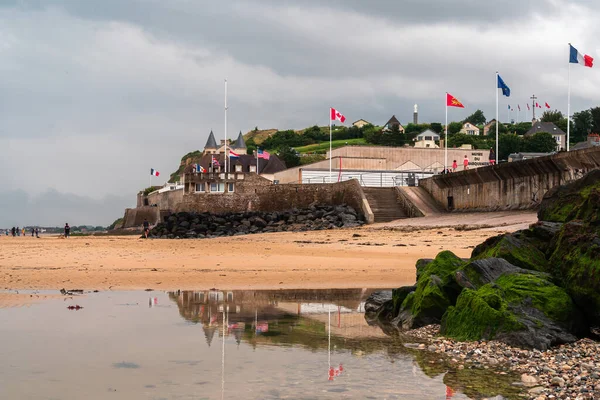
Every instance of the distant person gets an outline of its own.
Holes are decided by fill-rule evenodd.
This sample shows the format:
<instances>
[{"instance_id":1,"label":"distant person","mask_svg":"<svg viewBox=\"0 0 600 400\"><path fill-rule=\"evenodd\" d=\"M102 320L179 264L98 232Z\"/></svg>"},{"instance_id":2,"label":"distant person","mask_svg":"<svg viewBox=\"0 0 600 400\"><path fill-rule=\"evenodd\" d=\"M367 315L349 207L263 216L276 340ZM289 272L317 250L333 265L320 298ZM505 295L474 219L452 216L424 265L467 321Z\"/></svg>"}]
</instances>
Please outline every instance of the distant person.
<instances>
[{"instance_id":1,"label":"distant person","mask_svg":"<svg viewBox=\"0 0 600 400\"><path fill-rule=\"evenodd\" d=\"M452 172L456 172L458 166L457 164L457 160L453 160L452 167Z\"/></svg>"},{"instance_id":2,"label":"distant person","mask_svg":"<svg viewBox=\"0 0 600 400\"><path fill-rule=\"evenodd\" d=\"M25 237L26 235L26 229L24 228L22 228L22 236Z\"/></svg>"},{"instance_id":3,"label":"distant person","mask_svg":"<svg viewBox=\"0 0 600 400\"><path fill-rule=\"evenodd\" d=\"M463 163L464 169L464 170L468 170L469 162L469 160L466 154L464 157Z\"/></svg>"},{"instance_id":4,"label":"distant person","mask_svg":"<svg viewBox=\"0 0 600 400\"><path fill-rule=\"evenodd\" d=\"M39 228L37 227L36 226L35 231L36 238L39 238Z\"/></svg>"},{"instance_id":5,"label":"distant person","mask_svg":"<svg viewBox=\"0 0 600 400\"><path fill-rule=\"evenodd\" d=\"M20 237L20 232L21 232L19 227L17 225L16 229L16 233L17 237Z\"/></svg>"},{"instance_id":6,"label":"distant person","mask_svg":"<svg viewBox=\"0 0 600 400\"><path fill-rule=\"evenodd\" d=\"M149 223L146 218L145 220L144 218L143 226L144 234L147 239L148 237L150 228Z\"/></svg>"},{"instance_id":7,"label":"distant person","mask_svg":"<svg viewBox=\"0 0 600 400\"><path fill-rule=\"evenodd\" d=\"M31 237L34 237L35 231L35 230L32 226L31 231Z\"/></svg>"},{"instance_id":8,"label":"distant person","mask_svg":"<svg viewBox=\"0 0 600 400\"><path fill-rule=\"evenodd\" d=\"M64 229L64 234L65 238L68 238L70 235L70 229L71 229L68 223L66 223Z\"/></svg>"},{"instance_id":9,"label":"distant person","mask_svg":"<svg viewBox=\"0 0 600 400\"><path fill-rule=\"evenodd\" d=\"M496 156L494 150L491 148L490 147L489 160L490 165L495 165L496 161Z\"/></svg>"},{"instance_id":10,"label":"distant person","mask_svg":"<svg viewBox=\"0 0 600 400\"><path fill-rule=\"evenodd\" d=\"M15 227L12 227L11 229L11 233L12 237L15 237L16 236L16 232Z\"/></svg>"}]
</instances>

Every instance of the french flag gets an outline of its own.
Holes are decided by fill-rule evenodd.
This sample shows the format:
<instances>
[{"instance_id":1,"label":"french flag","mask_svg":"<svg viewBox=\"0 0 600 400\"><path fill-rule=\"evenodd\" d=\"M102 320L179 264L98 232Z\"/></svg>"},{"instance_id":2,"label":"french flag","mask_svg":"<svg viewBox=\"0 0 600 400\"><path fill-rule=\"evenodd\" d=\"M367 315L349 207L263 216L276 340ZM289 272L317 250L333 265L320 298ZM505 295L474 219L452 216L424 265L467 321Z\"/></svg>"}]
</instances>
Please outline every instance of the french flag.
<instances>
[{"instance_id":1,"label":"french flag","mask_svg":"<svg viewBox=\"0 0 600 400\"><path fill-rule=\"evenodd\" d=\"M236 153L230 150L229 153L229 157L232 158L239 158L239 154Z\"/></svg>"},{"instance_id":2,"label":"french flag","mask_svg":"<svg viewBox=\"0 0 600 400\"><path fill-rule=\"evenodd\" d=\"M159 171L155 170L156 169L151 168L151 175L154 176L158 177L159 175Z\"/></svg>"},{"instance_id":3,"label":"french flag","mask_svg":"<svg viewBox=\"0 0 600 400\"><path fill-rule=\"evenodd\" d=\"M593 65L593 59L591 56L587 55L583 55L575 48L570 44L569 43L570 49L570 51L569 62L579 64L586 67L590 67L590 69Z\"/></svg>"}]
</instances>

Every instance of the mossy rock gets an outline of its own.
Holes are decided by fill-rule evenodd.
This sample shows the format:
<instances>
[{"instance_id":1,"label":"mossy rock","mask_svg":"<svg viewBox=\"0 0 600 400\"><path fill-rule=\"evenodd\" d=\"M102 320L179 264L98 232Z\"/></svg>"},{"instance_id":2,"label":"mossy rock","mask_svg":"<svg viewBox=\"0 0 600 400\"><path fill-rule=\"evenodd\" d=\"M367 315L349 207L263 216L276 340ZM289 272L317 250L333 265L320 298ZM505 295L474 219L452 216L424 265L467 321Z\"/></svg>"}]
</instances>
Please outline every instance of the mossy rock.
<instances>
[{"instance_id":1,"label":"mossy rock","mask_svg":"<svg viewBox=\"0 0 600 400\"><path fill-rule=\"evenodd\" d=\"M454 304L462 288L458 285L454 279L454 274L465 262L448 250L438 254L434 260L426 265L420 272L415 291L406 296L400 308L400 319L399 323L406 329L414 328L434 323L439 323L444 313L448 307Z\"/></svg>"},{"instance_id":2,"label":"mossy rock","mask_svg":"<svg viewBox=\"0 0 600 400\"><path fill-rule=\"evenodd\" d=\"M538 271L546 271L548 267L548 262L543 252L535 245L535 241L531 238L527 237L525 232L521 231L513 234L505 234L489 238L481 244L475 247L472 253L472 259L501 258L516 266L526 269Z\"/></svg>"},{"instance_id":3,"label":"mossy rock","mask_svg":"<svg viewBox=\"0 0 600 400\"><path fill-rule=\"evenodd\" d=\"M600 235L586 224L579 222L569 222L563 226L553 245L555 249L550 258L551 271L553 275L568 292L576 303L585 312L590 324L600 326Z\"/></svg>"},{"instance_id":4,"label":"mossy rock","mask_svg":"<svg viewBox=\"0 0 600 400\"><path fill-rule=\"evenodd\" d=\"M546 349L553 345L575 341L577 334L582 333L581 319L577 317L579 313L566 291L538 274L517 273L502 275L492 283L488 283L477 290L464 289L458 298L455 306L449 308L442 318L441 334L460 340L469 340L494 339L503 341L512 346Z\"/></svg>"},{"instance_id":5,"label":"mossy rock","mask_svg":"<svg viewBox=\"0 0 600 400\"><path fill-rule=\"evenodd\" d=\"M600 170L593 170L580 179L568 184L556 187L547 192L543 199L538 212L538 218L540 221L563 222L568 222L577 219L587 221L600 221L600 209L598 200L600 197Z\"/></svg>"}]
</instances>

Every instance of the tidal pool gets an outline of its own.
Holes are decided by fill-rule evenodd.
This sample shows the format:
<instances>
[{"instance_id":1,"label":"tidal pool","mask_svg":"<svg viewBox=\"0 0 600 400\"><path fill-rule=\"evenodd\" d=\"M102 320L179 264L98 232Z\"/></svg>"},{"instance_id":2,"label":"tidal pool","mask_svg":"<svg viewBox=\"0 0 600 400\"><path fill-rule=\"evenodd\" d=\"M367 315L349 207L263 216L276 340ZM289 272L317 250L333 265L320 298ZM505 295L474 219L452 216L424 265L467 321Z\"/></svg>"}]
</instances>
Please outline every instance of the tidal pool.
<instances>
[{"instance_id":1,"label":"tidal pool","mask_svg":"<svg viewBox=\"0 0 600 400\"><path fill-rule=\"evenodd\" d=\"M7 399L378 399L456 399L479 398L500 394L510 397L510 377L501 377L489 371L454 371L434 355L406 348L400 339L386 336L379 328L368 326L363 315L364 301L373 290L361 289L333 290L286 290L240 291L214 290L163 292L101 292L50 300L27 307L0 309L0 399Z\"/></svg>"}]
</instances>

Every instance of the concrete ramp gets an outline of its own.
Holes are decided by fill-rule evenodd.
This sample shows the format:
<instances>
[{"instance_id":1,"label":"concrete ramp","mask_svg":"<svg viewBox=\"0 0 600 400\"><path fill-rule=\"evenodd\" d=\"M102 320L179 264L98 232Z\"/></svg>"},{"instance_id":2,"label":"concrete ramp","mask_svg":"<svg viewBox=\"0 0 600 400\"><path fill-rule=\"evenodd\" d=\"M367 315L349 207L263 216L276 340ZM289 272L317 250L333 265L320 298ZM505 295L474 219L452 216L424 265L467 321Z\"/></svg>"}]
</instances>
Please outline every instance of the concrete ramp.
<instances>
[{"instance_id":1,"label":"concrete ramp","mask_svg":"<svg viewBox=\"0 0 600 400\"><path fill-rule=\"evenodd\" d=\"M399 200L403 207L406 214L411 217L418 217L439 215L446 212L424 188L416 186L414 187L397 187L398 196Z\"/></svg>"}]
</instances>

